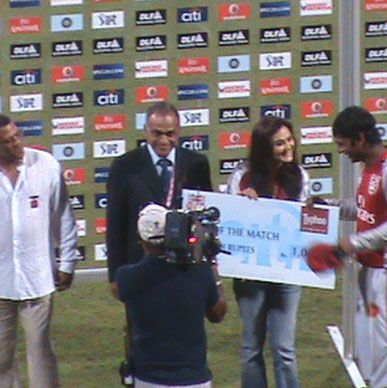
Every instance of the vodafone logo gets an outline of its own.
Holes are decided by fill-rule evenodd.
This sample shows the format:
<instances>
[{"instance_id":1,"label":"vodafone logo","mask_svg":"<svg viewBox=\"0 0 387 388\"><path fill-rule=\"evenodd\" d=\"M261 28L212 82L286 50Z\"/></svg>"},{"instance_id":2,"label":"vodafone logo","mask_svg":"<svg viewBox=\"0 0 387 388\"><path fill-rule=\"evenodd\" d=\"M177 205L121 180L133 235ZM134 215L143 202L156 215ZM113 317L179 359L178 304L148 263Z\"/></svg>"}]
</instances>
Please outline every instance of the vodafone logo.
<instances>
[{"instance_id":1,"label":"vodafone logo","mask_svg":"<svg viewBox=\"0 0 387 388\"><path fill-rule=\"evenodd\" d=\"M241 135L238 133L234 133L230 134L230 142L234 144L240 143L242 139Z\"/></svg>"},{"instance_id":2,"label":"vodafone logo","mask_svg":"<svg viewBox=\"0 0 387 388\"><path fill-rule=\"evenodd\" d=\"M143 86L137 88L137 101L138 103L142 103L162 101L169 101L169 87L167 86Z\"/></svg>"},{"instance_id":3,"label":"vodafone logo","mask_svg":"<svg viewBox=\"0 0 387 388\"><path fill-rule=\"evenodd\" d=\"M63 171L63 177L67 185L78 185L86 182L86 172L85 168L68 168Z\"/></svg>"},{"instance_id":4,"label":"vodafone logo","mask_svg":"<svg viewBox=\"0 0 387 388\"><path fill-rule=\"evenodd\" d=\"M75 176L75 171L72 169L66 169L65 171L64 169L63 175L66 182L69 181L71 181Z\"/></svg>"},{"instance_id":5,"label":"vodafone logo","mask_svg":"<svg viewBox=\"0 0 387 388\"><path fill-rule=\"evenodd\" d=\"M387 106L387 98L378 98L376 101L376 107L380 110L384 110Z\"/></svg>"},{"instance_id":6,"label":"vodafone logo","mask_svg":"<svg viewBox=\"0 0 387 388\"><path fill-rule=\"evenodd\" d=\"M220 144L221 148L226 150L229 149L236 149L247 148L250 142L250 138L251 134L250 132L233 132L231 133L221 133L220 136Z\"/></svg>"},{"instance_id":7,"label":"vodafone logo","mask_svg":"<svg viewBox=\"0 0 387 388\"><path fill-rule=\"evenodd\" d=\"M148 89L147 87L146 93L148 97L153 98L157 98L157 97L159 94L159 90L155 87L149 87Z\"/></svg>"},{"instance_id":8,"label":"vodafone logo","mask_svg":"<svg viewBox=\"0 0 387 388\"><path fill-rule=\"evenodd\" d=\"M71 77L73 76L75 72L73 68L69 66L65 66L64 68L63 66L62 72L63 76L67 78Z\"/></svg>"},{"instance_id":9,"label":"vodafone logo","mask_svg":"<svg viewBox=\"0 0 387 388\"><path fill-rule=\"evenodd\" d=\"M323 101L312 101L302 102L302 114L303 118L304 118L327 117L333 115L334 106L333 105L333 101L329 100L325 100Z\"/></svg>"},{"instance_id":10,"label":"vodafone logo","mask_svg":"<svg viewBox=\"0 0 387 388\"><path fill-rule=\"evenodd\" d=\"M56 83L77 82L81 81L85 79L85 69L83 65L75 65L71 66L57 66L53 67L53 81Z\"/></svg>"},{"instance_id":11,"label":"vodafone logo","mask_svg":"<svg viewBox=\"0 0 387 388\"><path fill-rule=\"evenodd\" d=\"M240 13L240 6L237 4L231 4L228 9L230 14L232 15L236 15Z\"/></svg>"},{"instance_id":12,"label":"vodafone logo","mask_svg":"<svg viewBox=\"0 0 387 388\"><path fill-rule=\"evenodd\" d=\"M311 106L312 110L313 113L317 113L318 114L322 112L323 110L323 105L319 102L313 102Z\"/></svg>"},{"instance_id":13,"label":"vodafone logo","mask_svg":"<svg viewBox=\"0 0 387 388\"><path fill-rule=\"evenodd\" d=\"M381 97L377 98L367 98L366 101L366 108L370 113L375 114L382 114L387 113L387 97L385 98Z\"/></svg>"},{"instance_id":14,"label":"vodafone logo","mask_svg":"<svg viewBox=\"0 0 387 388\"><path fill-rule=\"evenodd\" d=\"M251 5L248 3L241 3L239 4L235 3L232 3L228 4L221 4L219 7L219 20L223 21L230 20L242 20L247 19L251 17Z\"/></svg>"}]
</instances>

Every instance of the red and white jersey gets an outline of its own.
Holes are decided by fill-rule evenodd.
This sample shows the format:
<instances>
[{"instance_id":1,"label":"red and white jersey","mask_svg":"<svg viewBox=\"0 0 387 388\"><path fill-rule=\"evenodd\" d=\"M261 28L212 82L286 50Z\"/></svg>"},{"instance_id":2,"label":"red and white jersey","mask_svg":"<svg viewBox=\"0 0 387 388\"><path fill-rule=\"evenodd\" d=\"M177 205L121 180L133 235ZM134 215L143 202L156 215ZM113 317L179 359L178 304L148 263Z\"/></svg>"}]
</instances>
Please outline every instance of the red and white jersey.
<instances>
[{"instance_id":1,"label":"red and white jersey","mask_svg":"<svg viewBox=\"0 0 387 388\"><path fill-rule=\"evenodd\" d=\"M387 151L385 151L380 160L371 166L365 166L357 193L357 232L364 232L375 228L387 221ZM364 265L372 267L382 267L387 259L387 249L377 251L375 250L369 250L358 253L358 260Z\"/></svg>"}]
</instances>

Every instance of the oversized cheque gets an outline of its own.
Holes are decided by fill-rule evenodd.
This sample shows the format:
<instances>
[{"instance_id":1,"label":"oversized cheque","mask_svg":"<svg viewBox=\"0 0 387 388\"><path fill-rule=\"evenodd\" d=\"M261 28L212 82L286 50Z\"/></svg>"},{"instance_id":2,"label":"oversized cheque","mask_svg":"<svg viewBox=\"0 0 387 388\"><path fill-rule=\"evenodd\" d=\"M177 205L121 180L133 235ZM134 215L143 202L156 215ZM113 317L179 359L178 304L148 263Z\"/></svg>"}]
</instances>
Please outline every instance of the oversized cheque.
<instances>
[{"instance_id":1,"label":"oversized cheque","mask_svg":"<svg viewBox=\"0 0 387 388\"><path fill-rule=\"evenodd\" d=\"M333 289L335 284L335 271L317 275L309 268L306 262L306 255L309 247L318 242L336 244L338 240L339 210L337 207L319 206L310 210L304 207L298 202L259 198L254 200L245 197L226 194L189 190L183 190L183 208L194 210L198 206L203 207L216 206L220 211L219 236L225 250L230 251L231 255L218 254L219 272L223 276L259 280Z\"/></svg>"}]
</instances>

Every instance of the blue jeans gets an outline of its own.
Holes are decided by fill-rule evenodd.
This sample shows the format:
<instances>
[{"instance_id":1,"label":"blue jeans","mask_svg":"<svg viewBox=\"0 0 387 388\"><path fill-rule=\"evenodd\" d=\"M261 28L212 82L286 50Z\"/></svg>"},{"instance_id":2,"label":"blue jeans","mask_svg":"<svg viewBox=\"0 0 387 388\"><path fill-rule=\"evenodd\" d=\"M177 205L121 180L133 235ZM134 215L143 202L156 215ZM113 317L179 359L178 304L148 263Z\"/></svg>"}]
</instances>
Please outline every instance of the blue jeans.
<instances>
[{"instance_id":1,"label":"blue jeans","mask_svg":"<svg viewBox=\"0 0 387 388\"><path fill-rule=\"evenodd\" d=\"M243 325L242 370L242 388L268 388L263 349L267 330L269 331L272 350L275 376L277 388L299 388L298 370L295 347L295 333L297 318L297 312L301 294L301 287L292 285L279 284L256 281L245 281L235 280L234 285L234 290L238 304Z\"/></svg>"}]
</instances>

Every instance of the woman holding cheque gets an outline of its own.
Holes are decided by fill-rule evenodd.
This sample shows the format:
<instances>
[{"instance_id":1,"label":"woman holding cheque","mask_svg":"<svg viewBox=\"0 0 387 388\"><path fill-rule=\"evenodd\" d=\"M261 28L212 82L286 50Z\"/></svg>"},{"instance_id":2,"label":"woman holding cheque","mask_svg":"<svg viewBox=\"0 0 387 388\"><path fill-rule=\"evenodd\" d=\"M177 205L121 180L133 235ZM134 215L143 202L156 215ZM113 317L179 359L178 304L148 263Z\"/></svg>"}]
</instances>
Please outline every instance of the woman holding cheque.
<instances>
[{"instance_id":1,"label":"woman holding cheque","mask_svg":"<svg viewBox=\"0 0 387 388\"><path fill-rule=\"evenodd\" d=\"M295 349L295 333L298 307L301 294L301 287L299 286L259 281L251 281L236 279L234 283L234 290L238 304L243 325L242 370L242 388L268 388L263 351L267 328L270 334L277 388L298 388L299 384L297 363ZM289 200L305 201L309 193L309 177L305 170L297 163L296 154L296 144L291 123L285 120L277 118L263 118L254 128L252 133L249 159L235 168L228 182L228 193L242 195L252 198L262 197Z\"/></svg>"}]
</instances>

